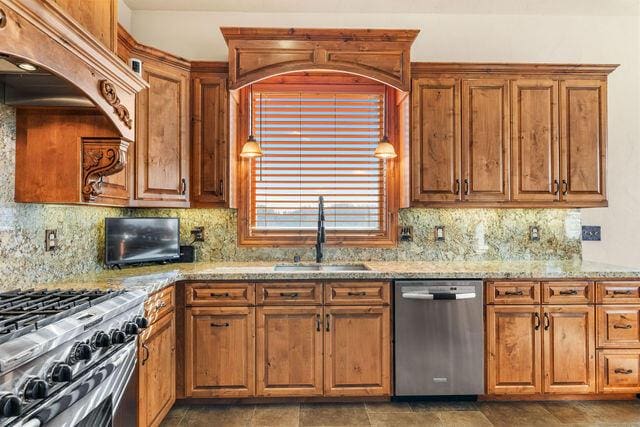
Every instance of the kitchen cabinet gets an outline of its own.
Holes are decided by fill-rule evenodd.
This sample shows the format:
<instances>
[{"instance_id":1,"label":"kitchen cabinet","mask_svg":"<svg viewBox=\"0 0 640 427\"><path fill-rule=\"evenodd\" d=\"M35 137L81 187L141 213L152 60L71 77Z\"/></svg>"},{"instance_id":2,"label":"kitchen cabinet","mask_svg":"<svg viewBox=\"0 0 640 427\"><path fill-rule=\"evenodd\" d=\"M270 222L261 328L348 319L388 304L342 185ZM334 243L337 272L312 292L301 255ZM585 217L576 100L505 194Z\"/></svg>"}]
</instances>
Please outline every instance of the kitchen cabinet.
<instances>
[{"instance_id":1,"label":"kitchen cabinet","mask_svg":"<svg viewBox=\"0 0 640 427\"><path fill-rule=\"evenodd\" d=\"M552 202L560 199L560 169L558 95L558 81L551 79L519 79L511 82L512 130L511 186L512 190L512 200L526 202Z\"/></svg>"},{"instance_id":2,"label":"kitchen cabinet","mask_svg":"<svg viewBox=\"0 0 640 427\"><path fill-rule=\"evenodd\" d=\"M547 306L542 309L544 329L543 336L544 355L543 359L544 385L543 392L548 393L571 394L592 393L596 391L595 327L594 310L593 306Z\"/></svg>"},{"instance_id":3,"label":"kitchen cabinet","mask_svg":"<svg viewBox=\"0 0 640 427\"><path fill-rule=\"evenodd\" d=\"M510 143L509 82L505 79L462 79L462 173L463 183L461 192L464 200L472 201L505 201L509 199L509 163Z\"/></svg>"},{"instance_id":4,"label":"kitchen cabinet","mask_svg":"<svg viewBox=\"0 0 640 427\"><path fill-rule=\"evenodd\" d=\"M172 407L176 399L176 323L174 297L174 290L172 286L150 296L145 305L145 315L151 325L140 335L138 346L138 425L143 427L152 426L158 426Z\"/></svg>"},{"instance_id":5,"label":"kitchen cabinet","mask_svg":"<svg viewBox=\"0 0 640 427\"><path fill-rule=\"evenodd\" d=\"M580 66L508 64L425 64L412 67L411 180L411 205L417 207L581 207L607 206L605 182L607 119L607 75L616 67L606 66Z\"/></svg>"},{"instance_id":6,"label":"kitchen cabinet","mask_svg":"<svg viewBox=\"0 0 640 427\"><path fill-rule=\"evenodd\" d=\"M488 394L532 394L541 392L542 368L542 343L540 309L538 305L527 305L497 306L487 306L486 310L487 388Z\"/></svg>"},{"instance_id":7,"label":"kitchen cabinet","mask_svg":"<svg viewBox=\"0 0 640 427\"><path fill-rule=\"evenodd\" d=\"M390 369L391 365L390 336L390 308L383 306L325 306L325 339L324 396L369 396L390 394Z\"/></svg>"},{"instance_id":8,"label":"kitchen cabinet","mask_svg":"<svg viewBox=\"0 0 640 427\"><path fill-rule=\"evenodd\" d=\"M229 104L227 86L227 73L222 73L199 72L192 77L192 142L191 165L191 207L224 207L229 205L229 153L230 145L228 131L228 110Z\"/></svg>"},{"instance_id":9,"label":"kitchen cabinet","mask_svg":"<svg viewBox=\"0 0 640 427\"><path fill-rule=\"evenodd\" d=\"M256 358L257 374L256 395L261 396L320 396L323 392L323 323L321 306L266 306L257 308L256 330L257 352Z\"/></svg>"},{"instance_id":10,"label":"kitchen cabinet","mask_svg":"<svg viewBox=\"0 0 640 427\"><path fill-rule=\"evenodd\" d=\"M606 201L605 187L606 141L607 133L606 82L602 80L561 80L560 85L560 93L561 135L560 142L561 156L562 198L570 202L598 203Z\"/></svg>"},{"instance_id":11,"label":"kitchen cabinet","mask_svg":"<svg viewBox=\"0 0 640 427\"><path fill-rule=\"evenodd\" d=\"M603 393L640 393L640 350L626 350L619 349L615 350L598 350L599 359L598 374L598 392Z\"/></svg>"},{"instance_id":12,"label":"kitchen cabinet","mask_svg":"<svg viewBox=\"0 0 640 427\"><path fill-rule=\"evenodd\" d=\"M255 307L188 307L185 314L185 375L186 393L188 397L249 397L254 395L255 387Z\"/></svg>"},{"instance_id":13,"label":"kitchen cabinet","mask_svg":"<svg viewBox=\"0 0 640 427\"><path fill-rule=\"evenodd\" d=\"M188 206L189 162L189 71L156 58L142 57L143 61L142 77L149 83L150 87L139 94L137 100L137 110L138 116L135 149L135 199L133 204L137 206Z\"/></svg>"},{"instance_id":14,"label":"kitchen cabinet","mask_svg":"<svg viewBox=\"0 0 640 427\"><path fill-rule=\"evenodd\" d=\"M67 0L54 0L66 13L74 19L85 29L110 50L115 52L117 44L118 8L118 0L95 0L89 1Z\"/></svg>"}]
</instances>

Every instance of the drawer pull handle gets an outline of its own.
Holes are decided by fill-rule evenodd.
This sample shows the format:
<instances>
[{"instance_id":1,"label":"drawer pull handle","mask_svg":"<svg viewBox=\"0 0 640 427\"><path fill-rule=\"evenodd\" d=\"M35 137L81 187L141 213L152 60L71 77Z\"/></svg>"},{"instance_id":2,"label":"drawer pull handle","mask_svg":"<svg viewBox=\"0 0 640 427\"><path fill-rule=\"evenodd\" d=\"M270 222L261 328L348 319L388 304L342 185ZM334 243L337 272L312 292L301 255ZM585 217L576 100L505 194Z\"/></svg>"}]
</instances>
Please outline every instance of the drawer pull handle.
<instances>
[{"instance_id":1,"label":"drawer pull handle","mask_svg":"<svg viewBox=\"0 0 640 427\"><path fill-rule=\"evenodd\" d=\"M578 293L578 291L574 289L569 289L571 290L562 290L558 293L561 295L577 295Z\"/></svg>"},{"instance_id":2,"label":"drawer pull handle","mask_svg":"<svg viewBox=\"0 0 640 427\"><path fill-rule=\"evenodd\" d=\"M512 291L508 290L503 293L507 296L520 296L524 295L524 292L521 290L516 290Z\"/></svg>"},{"instance_id":3,"label":"drawer pull handle","mask_svg":"<svg viewBox=\"0 0 640 427\"><path fill-rule=\"evenodd\" d=\"M631 329L632 327L632 325L628 324L616 324L612 326L614 327L612 328L617 329Z\"/></svg>"},{"instance_id":4,"label":"drawer pull handle","mask_svg":"<svg viewBox=\"0 0 640 427\"><path fill-rule=\"evenodd\" d=\"M156 311L160 311L163 308L167 306L167 303L164 301L160 301L160 302L156 304L155 309Z\"/></svg>"},{"instance_id":5,"label":"drawer pull handle","mask_svg":"<svg viewBox=\"0 0 640 427\"><path fill-rule=\"evenodd\" d=\"M356 292L352 291L349 291L348 294L348 296L366 296L366 292L364 291L360 291Z\"/></svg>"},{"instance_id":6,"label":"drawer pull handle","mask_svg":"<svg viewBox=\"0 0 640 427\"><path fill-rule=\"evenodd\" d=\"M210 296L214 298L223 298L230 297L230 294L227 292L223 293L211 293Z\"/></svg>"},{"instance_id":7,"label":"drawer pull handle","mask_svg":"<svg viewBox=\"0 0 640 427\"><path fill-rule=\"evenodd\" d=\"M296 298L300 295L296 292L288 293L285 292L281 292L280 295L282 297Z\"/></svg>"},{"instance_id":8,"label":"drawer pull handle","mask_svg":"<svg viewBox=\"0 0 640 427\"><path fill-rule=\"evenodd\" d=\"M618 368L613 371L617 374L621 374L628 375L633 373L633 370L630 369Z\"/></svg>"},{"instance_id":9,"label":"drawer pull handle","mask_svg":"<svg viewBox=\"0 0 640 427\"><path fill-rule=\"evenodd\" d=\"M545 321L544 329L545 331L549 330L550 324L550 319L548 313L544 313L544 317Z\"/></svg>"},{"instance_id":10,"label":"drawer pull handle","mask_svg":"<svg viewBox=\"0 0 640 427\"><path fill-rule=\"evenodd\" d=\"M630 290L614 290L613 293L613 295L631 295L632 293L632 291Z\"/></svg>"},{"instance_id":11,"label":"drawer pull handle","mask_svg":"<svg viewBox=\"0 0 640 427\"><path fill-rule=\"evenodd\" d=\"M210 326L215 327L228 327L231 325L227 322L223 323L214 323L216 322L210 324L212 325Z\"/></svg>"},{"instance_id":12,"label":"drawer pull handle","mask_svg":"<svg viewBox=\"0 0 640 427\"><path fill-rule=\"evenodd\" d=\"M330 330L330 314L326 314L326 332L329 332Z\"/></svg>"},{"instance_id":13,"label":"drawer pull handle","mask_svg":"<svg viewBox=\"0 0 640 427\"><path fill-rule=\"evenodd\" d=\"M149 349L146 344L142 344L142 347L144 351L143 361L142 359L141 364L143 365L148 361L150 354Z\"/></svg>"},{"instance_id":14,"label":"drawer pull handle","mask_svg":"<svg viewBox=\"0 0 640 427\"><path fill-rule=\"evenodd\" d=\"M535 330L539 330L541 323L539 313L535 312L537 313L534 313L535 320L536 320L534 328Z\"/></svg>"},{"instance_id":15,"label":"drawer pull handle","mask_svg":"<svg viewBox=\"0 0 640 427\"><path fill-rule=\"evenodd\" d=\"M320 314L316 314L316 329L318 332L321 331L321 316Z\"/></svg>"}]
</instances>

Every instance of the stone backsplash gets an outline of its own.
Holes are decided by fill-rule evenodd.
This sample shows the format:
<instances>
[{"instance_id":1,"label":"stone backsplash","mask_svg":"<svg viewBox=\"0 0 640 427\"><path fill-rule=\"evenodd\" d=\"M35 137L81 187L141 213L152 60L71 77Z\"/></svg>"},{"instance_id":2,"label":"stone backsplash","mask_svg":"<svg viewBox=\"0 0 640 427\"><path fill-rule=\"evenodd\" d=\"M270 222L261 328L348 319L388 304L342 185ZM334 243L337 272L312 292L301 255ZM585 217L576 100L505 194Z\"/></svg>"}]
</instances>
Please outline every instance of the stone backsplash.
<instances>
[{"instance_id":1,"label":"stone backsplash","mask_svg":"<svg viewBox=\"0 0 640 427\"><path fill-rule=\"evenodd\" d=\"M313 260L313 248L238 248L236 242L236 211L227 209L128 209L76 206L66 206L14 203L15 149L15 110L0 103L0 278L0 290L28 286L33 283L48 282L102 269L104 237L104 218L111 216L178 216L181 220L181 235L187 244L190 228L200 225L205 227L206 242L196 244L198 261L241 261L264 260L289 261L296 255L301 255L304 260ZM343 248L326 248L326 260L400 261L413 260L522 260L575 259L581 257L580 227L580 210L516 209L407 209L400 212L400 224L414 226L414 240L391 249ZM45 229L58 229L59 248L52 252L44 252ZM529 225L540 225L541 241L530 242L528 238ZM435 242L433 230L436 225L445 225L446 237L445 242Z\"/></svg>"},{"instance_id":2,"label":"stone backsplash","mask_svg":"<svg viewBox=\"0 0 640 427\"><path fill-rule=\"evenodd\" d=\"M581 223L579 210L545 209L402 209L399 216L401 225L412 225L414 230L413 242L400 242L396 248L326 248L326 260L379 260L383 261L474 260L518 260L581 259L581 242L580 237ZM206 239L204 243L195 243L198 261L235 261L268 260L291 261L295 255L300 255L303 260L314 260L314 248L249 248L237 246L237 219L235 210L225 209L131 209L127 214L142 216L179 216L183 243L189 243L190 230L196 226L204 226ZM445 242L436 242L434 236L435 225L445 225ZM529 228L532 224L540 227L540 241L529 241Z\"/></svg>"}]
</instances>

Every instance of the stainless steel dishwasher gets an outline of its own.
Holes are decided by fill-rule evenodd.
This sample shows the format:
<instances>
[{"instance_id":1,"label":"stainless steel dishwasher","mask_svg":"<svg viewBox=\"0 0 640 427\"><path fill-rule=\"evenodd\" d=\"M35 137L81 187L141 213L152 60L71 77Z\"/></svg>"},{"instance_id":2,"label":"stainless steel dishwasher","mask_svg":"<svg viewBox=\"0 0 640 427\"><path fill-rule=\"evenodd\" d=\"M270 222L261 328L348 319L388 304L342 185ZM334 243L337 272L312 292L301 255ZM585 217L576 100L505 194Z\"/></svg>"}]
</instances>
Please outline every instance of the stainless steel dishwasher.
<instances>
[{"instance_id":1,"label":"stainless steel dishwasher","mask_svg":"<svg viewBox=\"0 0 640 427\"><path fill-rule=\"evenodd\" d=\"M403 396L476 395L484 393L484 342L483 287L481 280L424 280L420 281L395 281L395 396Z\"/></svg>"}]
</instances>

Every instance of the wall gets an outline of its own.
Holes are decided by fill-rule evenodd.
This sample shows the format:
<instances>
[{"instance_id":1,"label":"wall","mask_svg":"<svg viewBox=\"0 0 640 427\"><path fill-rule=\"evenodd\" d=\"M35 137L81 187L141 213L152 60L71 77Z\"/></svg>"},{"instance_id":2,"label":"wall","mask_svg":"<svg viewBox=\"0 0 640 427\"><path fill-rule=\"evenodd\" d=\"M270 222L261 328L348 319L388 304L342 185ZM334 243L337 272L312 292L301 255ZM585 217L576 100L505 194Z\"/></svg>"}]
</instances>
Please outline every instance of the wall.
<instances>
[{"instance_id":1,"label":"wall","mask_svg":"<svg viewBox=\"0 0 640 427\"><path fill-rule=\"evenodd\" d=\"M560 10L560 6L536 10L535 2L530 2L525 14L515 16L511 7L508 14L454 14L396 13L379 14L357 13L265 13L156 11L134 10L132 14L132 33L140 41L188 58L196 59L227 60L227 48L217 28L223 26L412 28L422 30L412 49L413 61L604 63L618 63L622 65L609 78L608 208L582 210L583 224L602 225L602 242L583 242L584 259L640 267L640 252L636 248L640 232L640 221L636 220L640 205L640 152L638 146L640 139L640 21L637 4L618 2L608 10L606 3L599 3L602 12L591 11L591 15L573 16L570 8L565 8L554 17L549 10ZM630 13L618 16L623 10Z\"/></svg>"},{"instance_id":2,"label":"wall","mask_svg":"<svg viewBox=\"0 0 640 427\"><path fill-rule=\"evenodd\" d=\"M54 281L63 278L87 272L100 270L103 250L104 218L108 216L121 216L124 209L75 206L64 206L14 203L15 139L15 109L0 103L0 279L0 290L20 287L25 288L36 282ZM60 243L59 249L51 252L44 252L45 229L57 229Z\"/></svg>"}]
</instances>

